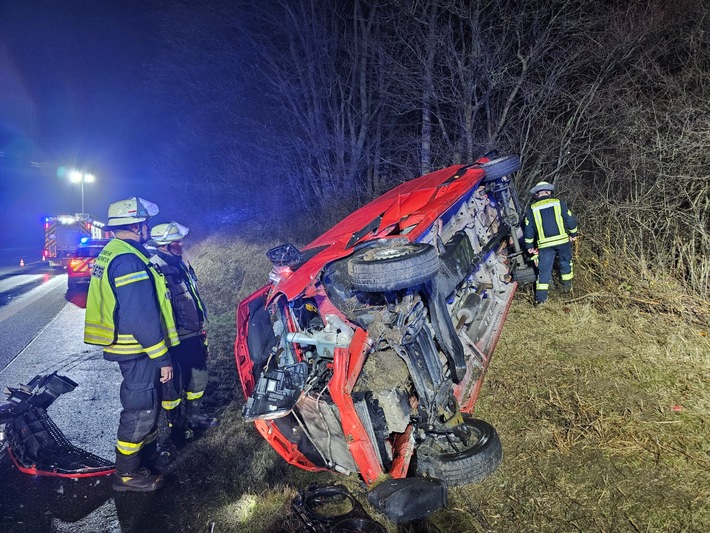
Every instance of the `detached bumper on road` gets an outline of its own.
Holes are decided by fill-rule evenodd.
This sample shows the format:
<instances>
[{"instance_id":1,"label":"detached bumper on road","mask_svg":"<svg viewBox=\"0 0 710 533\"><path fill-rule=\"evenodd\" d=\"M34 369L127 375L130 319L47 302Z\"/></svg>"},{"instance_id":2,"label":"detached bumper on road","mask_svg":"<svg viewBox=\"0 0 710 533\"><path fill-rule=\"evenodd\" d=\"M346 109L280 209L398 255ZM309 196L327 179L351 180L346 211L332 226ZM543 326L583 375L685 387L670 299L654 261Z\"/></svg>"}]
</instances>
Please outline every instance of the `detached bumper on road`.
<instances>
[{"instance_id":1,"label":"detached bumper on road","mask_svg":"<svg viewBox=\"0 0 710 533\"><path fill-rule=\"evenodd\" d=\"M28 384L7 388L8 402L0 407L0 450L6 449L16 467L25 474L75 478L107 475L115 472L114 464L107 460L71 444L47 413L47 408L62 394L73 391L77 385L73 380L55 373L35 376Z\"/></svg>"}]
</instances>

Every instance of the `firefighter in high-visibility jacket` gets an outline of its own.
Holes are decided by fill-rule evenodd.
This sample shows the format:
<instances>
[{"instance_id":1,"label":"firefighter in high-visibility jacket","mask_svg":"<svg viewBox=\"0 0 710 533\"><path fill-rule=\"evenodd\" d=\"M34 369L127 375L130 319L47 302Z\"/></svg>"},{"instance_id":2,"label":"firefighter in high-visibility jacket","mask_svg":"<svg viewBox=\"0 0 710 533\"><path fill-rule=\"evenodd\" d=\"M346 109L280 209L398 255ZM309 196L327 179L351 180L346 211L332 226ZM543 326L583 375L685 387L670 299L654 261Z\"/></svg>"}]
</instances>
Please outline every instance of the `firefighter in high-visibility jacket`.
<instances>
[{"instance_id":1,"label":"firefighter in high-visibility jacket","mask_svg":"<svg viewBox=\"0 0 710 533\"><path fill-rule=\"evenodd\" d=\"M156 254L151 258L151 262L164 275L171 293L171 301L180 343L169 349L174 367L174 379L163 385L163 394L162 405L166 412L173 438L179 442L191 439L197 431L218 426L218 420L200 413L200 408L208 381L207 357L208 353L206 335L204 327L207 319L207 310L198 290L196 272L183 256L183 241L190 229L177 222L173 222L157 225L151 229L151 237L157 248Z\"/></svg>"},{"instance_id":2,"label":"firefighter in high-visibility jacket","mask_svg":"<svg viewBox=\"0 0 710 533\"><path fill-rule=\"evenodd\" d=\"M152 491L162 487L163 479L155 471L161 458L157 448L158 424L160 409L160 384L172 380L173 370L168 348L179 342L165 279L150 263L150 255L143 245L149 238L149 218L158 214L158 206L138 196L109 205L107 227L114 232L115 238L109 241L95 261L88 292L85 319L84 342L103 346L104 358L118 363L123 379L120 389L121 411L117 434L116 453L116 470L113 481L114 491Z\"/></svg>"},{"instance_id":3,"label":"firefighter in high-visibility jacket","mask_svg":"<svg viewBox=\"0 0 710 533\"><path fill-rule=\"evenodd\" d=\"M544 181L536 184L530 191L533 196L533 201L526 211L524 222L524 241L529 255L538 257L538 276L536 285L535 298L536 304L543 304L547 300L554 260L558 256L563 292L570 292L574 275L571 243L576 240L578 231L576 219L564 201L552 196L554 185Z\"/></svg>"}]
</instances>

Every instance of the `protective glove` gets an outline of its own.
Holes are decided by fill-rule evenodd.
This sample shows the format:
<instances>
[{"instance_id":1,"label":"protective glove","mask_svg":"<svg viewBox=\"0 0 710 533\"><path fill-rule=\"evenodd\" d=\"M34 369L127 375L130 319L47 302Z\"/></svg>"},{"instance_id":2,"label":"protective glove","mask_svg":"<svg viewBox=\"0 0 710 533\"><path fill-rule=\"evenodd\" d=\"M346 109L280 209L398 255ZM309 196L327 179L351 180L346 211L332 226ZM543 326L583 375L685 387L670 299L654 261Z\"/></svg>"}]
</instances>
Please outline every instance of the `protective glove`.
<instances>
[{"instance_id":1,"label":"protective glove","mask_svg":"<svg viewBox=\"0 0 710 533\"><path fill-rule=\"evenodd\" d=\"M538 266L538 250L533 248L529 248L531 249L527 249L527 251L530 256L530 258L533 262L536 267Z\"/></svg>"}]
</instances>

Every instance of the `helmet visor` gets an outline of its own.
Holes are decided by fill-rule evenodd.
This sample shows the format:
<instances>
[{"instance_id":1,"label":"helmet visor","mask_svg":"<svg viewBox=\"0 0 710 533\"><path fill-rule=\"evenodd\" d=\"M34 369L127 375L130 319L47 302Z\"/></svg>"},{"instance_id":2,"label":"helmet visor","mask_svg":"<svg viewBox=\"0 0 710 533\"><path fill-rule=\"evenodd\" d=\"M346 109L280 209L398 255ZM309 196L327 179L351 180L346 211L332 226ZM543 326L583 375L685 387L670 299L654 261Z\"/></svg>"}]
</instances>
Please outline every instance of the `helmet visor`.
<instances>
[{"instance_id":1,"label":"helmet visor","mask_svg":"<svg viewBox=\"0 0 710 533\"><path fill-rule=\"evenodd\" d=\"M149 201L139 197L137 197L136 200L137 208L136 217L146 217L146 218L155 216L159 213L159 209L157 205Z\"/></svg>"}]
</instances>

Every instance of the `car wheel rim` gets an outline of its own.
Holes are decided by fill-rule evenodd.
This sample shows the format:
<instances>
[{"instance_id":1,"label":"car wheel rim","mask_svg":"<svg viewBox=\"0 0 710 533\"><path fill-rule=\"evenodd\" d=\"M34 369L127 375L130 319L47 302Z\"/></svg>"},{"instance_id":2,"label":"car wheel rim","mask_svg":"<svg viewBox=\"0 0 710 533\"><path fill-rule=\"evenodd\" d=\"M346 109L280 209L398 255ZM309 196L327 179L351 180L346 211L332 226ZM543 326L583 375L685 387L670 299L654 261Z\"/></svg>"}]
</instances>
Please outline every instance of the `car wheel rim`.
<instances>
[{"instance_id":1,"label":"car wheel rim","mask_svg":"<svg viewBox=\"0 0 710 533\"><path fill-rule=\"evenodd\" d=\"M488 439L488 435L474 427L468 426L471 434L466 443L453 434L439 435L432 438L429 444L430 450L439 455L452 455L459 454L472 449L484 446Z\"/></svg>"},{"instance_id":2,"label":"car wheel rim","mask_svg":"<svg viewBox=\"0 0 710 533\"><path fill-rule=\"evenodd\" d=\"M411 254L415 250L413 247L409 247L399 246L401 247L385 248L378 248L367 251L363 256L364 261L382 261L405 256Z\"/></svg>"}]
</instances>

